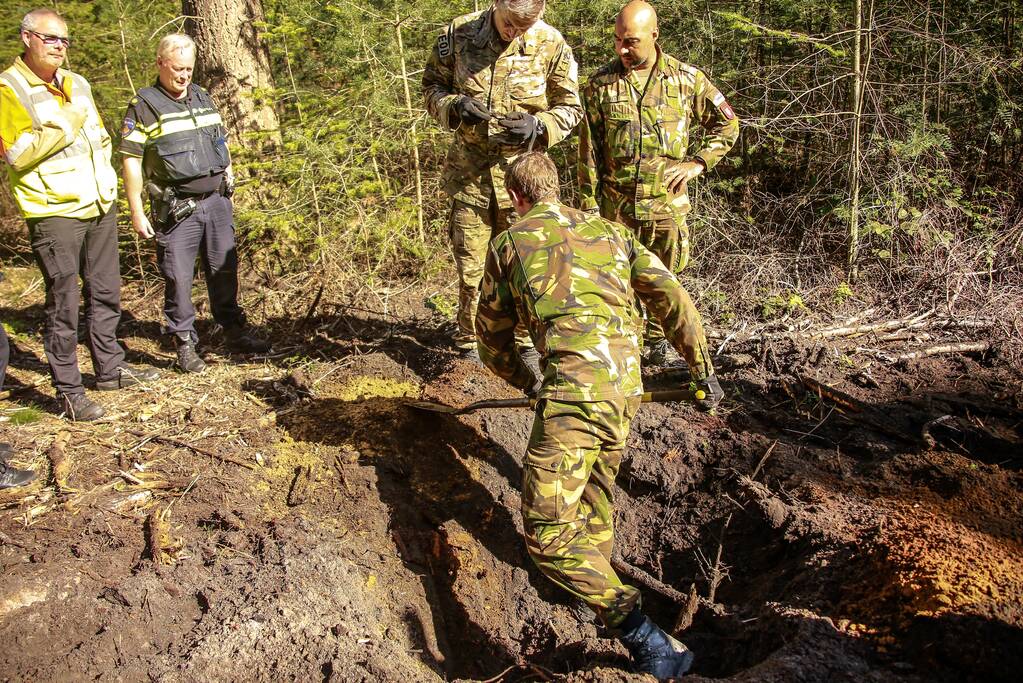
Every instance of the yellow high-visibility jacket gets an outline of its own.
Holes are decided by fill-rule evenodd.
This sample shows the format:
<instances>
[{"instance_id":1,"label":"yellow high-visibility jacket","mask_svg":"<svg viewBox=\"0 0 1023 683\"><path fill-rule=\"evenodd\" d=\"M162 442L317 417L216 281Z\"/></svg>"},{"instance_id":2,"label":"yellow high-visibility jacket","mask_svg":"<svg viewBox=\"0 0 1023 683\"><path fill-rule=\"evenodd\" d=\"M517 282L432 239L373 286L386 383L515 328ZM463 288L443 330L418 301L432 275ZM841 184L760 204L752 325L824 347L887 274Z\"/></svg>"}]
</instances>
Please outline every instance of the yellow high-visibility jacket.
<instances>
[{"instance_id":1,"label":"yellow high-visibility jacket","mask_svg":"<svg viewBox=\"0 0 1023 683\"><path fill-rule=\"evenodd\" d=\"M84 219L98 216L107 211L116 199L117 177L111 164L112 142L100 118L88 82L79 75L60 68L57 73L60 86L45 82L35 75L19 56L14 64L0 75L0 150L8 166L8 175L14 195L26 219L56 216ZM85 105L79 108L67 108L69 103Z\"/></svg>"}]
</instances>

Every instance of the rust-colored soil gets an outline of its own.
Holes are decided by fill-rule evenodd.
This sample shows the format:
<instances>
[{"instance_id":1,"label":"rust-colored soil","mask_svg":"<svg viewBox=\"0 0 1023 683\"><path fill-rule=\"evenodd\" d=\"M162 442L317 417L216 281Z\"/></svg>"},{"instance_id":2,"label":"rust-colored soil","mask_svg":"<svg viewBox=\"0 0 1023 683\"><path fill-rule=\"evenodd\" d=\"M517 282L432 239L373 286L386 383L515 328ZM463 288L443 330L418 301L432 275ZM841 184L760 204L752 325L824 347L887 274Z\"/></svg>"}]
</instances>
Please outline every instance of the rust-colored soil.
<instances>
[{"instance_id":1,"label":"rust-colored soil","mask_svg":"<svg viewBox=\"0 0 1023 683\"><path fill-rule=\"evenodd\" d=\"M198 378L172 374L144 389L97 395L113 416L97 424L69 424L59 418L46 386L39 335L40 299L28 269L14 269L0 286L0 318L15 328L11 395L0 407L7 419L31 403L43 410L39 421L0 429L18 451L16 462L40 473L37 485L0 493L0 680L497 680L634 681L625 651L531 565L520 538L519 467L532 416L525 410L488 411L456 417L409 410L406 399L423 397L453 405L514 394L506 385L445 349L443 323L410 299L389 316L321 315L303 331L284 318L265 321L281 354L253 362L221 355L217 333L203 328L212 367ZM808 362L796 344L788 357L772 354L770 371L751 360L763 355L750 343L719 363L729 397L714 416L683 405L646 405L635 420L617 502L619 560L675 589L708 598L715 570L720 577L712 605L705 600L682 637L696 653L693 680L769 681L1014 680L1023 668L1023 456L1019 372L990 360L949 356L891 368L870 390L856 384L854 367ZM130 302L122 334L134 360L169 368L172 356L156 340L158 295L141 293ZM809 376L854 396L870 407L869 419L809 390L799 376ZM683 606L644 586L645 606L660 624L673 625ZM683 375L670 371L646 377L650 388L677 386ZM50 473L55 444L68 461L66 475Z\"/></svg>"}]
</instances>

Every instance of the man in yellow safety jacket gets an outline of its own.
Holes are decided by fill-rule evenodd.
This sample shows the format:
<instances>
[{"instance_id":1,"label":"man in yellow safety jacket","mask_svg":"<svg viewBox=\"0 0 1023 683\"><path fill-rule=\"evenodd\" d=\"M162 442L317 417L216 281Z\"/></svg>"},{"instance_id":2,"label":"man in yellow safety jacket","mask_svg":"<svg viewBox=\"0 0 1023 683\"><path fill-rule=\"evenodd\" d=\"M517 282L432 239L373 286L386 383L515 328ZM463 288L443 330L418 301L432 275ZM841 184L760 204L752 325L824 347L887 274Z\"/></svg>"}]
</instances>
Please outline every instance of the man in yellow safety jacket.
<instances>
[{"instance_id":1,"label":"man in yellow safety jacket","mask_svg":"<svg viewBox=\"0 0 1023 683\"><path fill-rule=\"evenodd\" d=\"M38 9L26 14L19 29L25 52L0 77L0 150L6 162L13 194L28 225L31 246L46 285L44 346L57 394L70 420L93 420L103 416L104 410L85 395L76 355L81 276L85 301L86 340L97 380L96 389L113 390L157 378L155 369L128 366L115 334L120 317L120 278L117 245L116 207L117 179L111 163L112 142L99 116L88 82L79 75L61 68L70 45L67 26L59 14L49 9Z\"/></svg>"}]
</instances>

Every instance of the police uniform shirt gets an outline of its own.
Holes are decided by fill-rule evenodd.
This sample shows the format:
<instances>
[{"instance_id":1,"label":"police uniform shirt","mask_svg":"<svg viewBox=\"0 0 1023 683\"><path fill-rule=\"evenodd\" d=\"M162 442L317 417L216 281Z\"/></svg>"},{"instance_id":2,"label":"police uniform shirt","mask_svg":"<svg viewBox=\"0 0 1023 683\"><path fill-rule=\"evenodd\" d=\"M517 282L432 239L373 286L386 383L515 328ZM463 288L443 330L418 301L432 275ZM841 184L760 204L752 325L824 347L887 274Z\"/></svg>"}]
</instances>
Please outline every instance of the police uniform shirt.
<instances>
[{"instance_id":1,"label":"police uniform shirt","mask_svg":"<svg viewBox=\"0 0 1023 683\"><path fill-rule=\"evenodd\" d=\"M157 81L153 87L143 89L129 103L122 126L119 150L124 155L142 158L144 177L160 186L172 185L180 196L207 194L219 190L224 172L230 162L226 141L226 134L221 117L208 93L193 82L184 98L176 99Z\"/></svg>"}]
</instances>

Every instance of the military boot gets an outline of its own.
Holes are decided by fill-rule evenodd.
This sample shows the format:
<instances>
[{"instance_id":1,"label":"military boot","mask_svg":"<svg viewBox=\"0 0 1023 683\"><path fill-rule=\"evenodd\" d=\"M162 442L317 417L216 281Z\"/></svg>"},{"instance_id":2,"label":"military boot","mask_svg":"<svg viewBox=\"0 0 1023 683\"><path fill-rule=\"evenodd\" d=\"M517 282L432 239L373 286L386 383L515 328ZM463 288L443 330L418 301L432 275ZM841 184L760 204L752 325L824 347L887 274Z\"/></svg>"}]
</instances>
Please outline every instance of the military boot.
<instances>
[{"instance_id":1,"label":"military boot","mask_svg":"<svg viewBox=\"0 0 1023 683\"><path fill-rule=\"evenodd\" d=\"M683 676L692 665L693 654L684 644L667 634L637 609L633 610L622 625L619 638L631 654L635 671L652 675L660 681L665 681Z\"/></svg>"},{"instance_id":2,"label":"military boot","mask_svg":"<svg viewBox=\"0 0 1023 683\"><path fill-rule=\"evenodd\" d=\"M23 486L34 480L36 476L35 472L28 470L19 470L9 466L6 461L6 457L11 453L11 447L7 444L0 444L0 489L10 488Z\"/></svg>"},{"instance_id":3,"label":"military boot","mask_svg":"<svg viewBox=\"0 0 1023 683\"><path fill-rule=\"evenodd\" d=\"M266 353L271 350L271 344L267 341L254 336L251 331L247 326L224 327L224 334L226 346L230 351L241 354L255 354Z\"/></svg>"},{"instance_id":4,"label":"military boot","mask_svg":"<svg viewBox=\"0 0 1023 683\"><path fill-rule=\"evenodd\" d=\"M105 410L99 405L91 400L83 393L65 393L59 395L66 417L70 420L75 421L93 421L100 418L105 414Z\"/></svg>"},{"instance_id":5,"label":"military boot","mask_svg":"<svg viewBox=\"0 0 1023 683\"><path fill-rule=\"evenodd\" d=\"M174 340L176 348L177 359L175 365L176 369L185 373L200 373L205 369L206 365L202 358L197 354L196 345L188 333L180 333L174 335Z\"/></svg>"}]
</instances>

